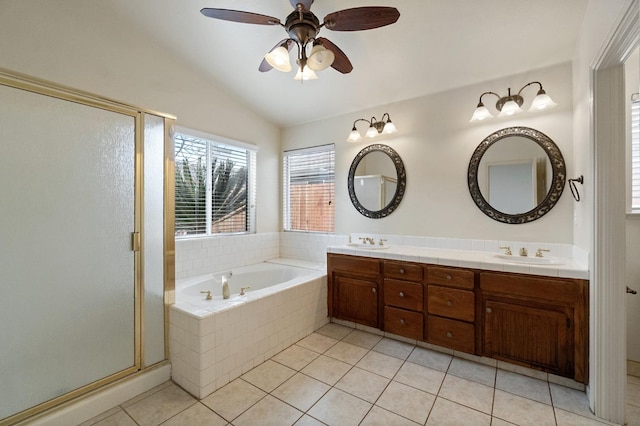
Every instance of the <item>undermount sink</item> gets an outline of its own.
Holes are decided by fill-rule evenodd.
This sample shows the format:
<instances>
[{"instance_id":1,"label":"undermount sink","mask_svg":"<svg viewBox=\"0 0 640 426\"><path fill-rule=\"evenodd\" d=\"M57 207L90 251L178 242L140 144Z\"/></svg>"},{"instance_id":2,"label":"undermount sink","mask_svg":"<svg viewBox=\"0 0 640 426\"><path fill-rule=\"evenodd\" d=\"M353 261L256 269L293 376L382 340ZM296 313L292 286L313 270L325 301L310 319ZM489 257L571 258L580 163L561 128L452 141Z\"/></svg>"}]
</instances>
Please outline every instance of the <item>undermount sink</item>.
<instances>
[{"instance_id":1,"label":"undermount sink","mask_svg":"<svg viewBox=\"0 0 640 426\"><path fill-rule=\"evenodd\" d=\"M564 263L562 259L554 257L534 257L513 255L499 254L494 254L493 256L501 260L513 263L527 264L540 265L545 265L560 264Z\"/></svg>"},{"instance_id":2,"label":"undermount sink","mask_svg":"<svg viewBox=\"0 0 640 426\"><path fill-rule=\"evenodd\" d=\"M353 248L369 250L378 250L387 249L391 246L387 245L373 244L374 245L367 243L347 243L347 246Z\"/></svg>"}]
</instances>

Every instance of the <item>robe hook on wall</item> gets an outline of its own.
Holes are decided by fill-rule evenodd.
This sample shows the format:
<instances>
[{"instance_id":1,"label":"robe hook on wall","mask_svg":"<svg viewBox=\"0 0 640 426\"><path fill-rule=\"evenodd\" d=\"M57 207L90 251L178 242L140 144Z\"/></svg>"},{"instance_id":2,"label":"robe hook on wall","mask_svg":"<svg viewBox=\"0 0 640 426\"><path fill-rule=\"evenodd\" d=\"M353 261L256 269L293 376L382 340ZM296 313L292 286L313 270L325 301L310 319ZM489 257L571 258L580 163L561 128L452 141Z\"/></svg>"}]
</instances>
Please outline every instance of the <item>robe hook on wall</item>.
<instances>
[{"instance_id":1,"label":"robe hook on wall","mask_svg":"<svg viewBox=\"0 0 640 426\"><path fill-rule=\"evenodd\" d=\"M577 202L580 202L580 196L576 183L577 182L581 184L584 184L584 180L583 175L580 175L579 178L572 179L568 179L570 189L572 194L574 198Z\"/></svg>"}]
</instances>

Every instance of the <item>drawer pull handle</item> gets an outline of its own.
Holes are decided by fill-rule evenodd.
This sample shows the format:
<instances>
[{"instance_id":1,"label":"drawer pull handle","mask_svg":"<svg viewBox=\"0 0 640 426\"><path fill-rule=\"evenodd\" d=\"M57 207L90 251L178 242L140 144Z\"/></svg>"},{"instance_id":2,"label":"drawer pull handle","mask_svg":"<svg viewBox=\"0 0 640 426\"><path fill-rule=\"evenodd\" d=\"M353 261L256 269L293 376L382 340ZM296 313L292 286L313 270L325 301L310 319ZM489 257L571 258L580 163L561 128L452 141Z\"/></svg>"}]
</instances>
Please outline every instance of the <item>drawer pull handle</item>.
<instances>
[{"instance_id":1,"label":"drawer pull handle","mask_svg":"<svg viewBox=\"0 0 640 426\"><path fill-rule=\"evenodd\" d=\"M452 306L452 302L449 300L447 300L447 306L451 307Z\"/></svg>"},{"instance_id":2,"label":"drawer pull handle","mask_svg":"<svg viewBox=\"0 0 640 426\"><path fill-rule=\"evenodd\" d=\"M377 291L375 287L373 288L372 289L372 293L376 293Z\"/></svg>"},{"instance_id":3,"label":"drawer pull handle","mask_svg":"<svg viewBox=\"0 0 640 426\"><path fill-rule=\"evenodd\" d=\"M405 296L404 292L400 291L402 292L399 292L399 297L404 297Z\"/></svg>"},{"instance_id":4,"label":"drawer pull handle","mask_svg":"<svg viewBox=\"0 0 640 426\"><path fill-rule=\"evenodd\" d=\"M403 319L400 319L400 324L405 325L403 324L407 324L406 323L405 319L401 318Z\"/></svg>"},{"instance_id":5,"label":"drawer pull handle","mask_svg":"<svg viewBox=\"0 0 640 426\"><path fill-rule=\"evenodd\" d=\"M449 331L449 332L446 333L446 335L448 338L452 338L453 337L453 333Z\"/></svg>"},{"instance_id":6,"label":"drawer pull handle","mask_svg":"<svg viewBox=\"0 0 640 426\"><path fill-rule=\"evenodd\" d=\"M405 274L405 270L401 268L399 271L400 274Z\"/></svg>"},{"instance_id":7,"label":"drawer pull handle","mask_svg":"<svg viewBox=\"0 0 640 426\"><path fill-rule=\"evenodd\" d=\"M449 281L452 280L452 276L450 275L446 275L446 279Z\"/></svg>"},{"instance_id":8,"label":"drawer pull handle","mask_svg":"<svg viewBox=\"0 0 640 426\"><path fill-rule=\"evenodd\" d=\"M488 313L492 313L492 308L486 308L486 312Z\"/></svg>"}]
</instances>

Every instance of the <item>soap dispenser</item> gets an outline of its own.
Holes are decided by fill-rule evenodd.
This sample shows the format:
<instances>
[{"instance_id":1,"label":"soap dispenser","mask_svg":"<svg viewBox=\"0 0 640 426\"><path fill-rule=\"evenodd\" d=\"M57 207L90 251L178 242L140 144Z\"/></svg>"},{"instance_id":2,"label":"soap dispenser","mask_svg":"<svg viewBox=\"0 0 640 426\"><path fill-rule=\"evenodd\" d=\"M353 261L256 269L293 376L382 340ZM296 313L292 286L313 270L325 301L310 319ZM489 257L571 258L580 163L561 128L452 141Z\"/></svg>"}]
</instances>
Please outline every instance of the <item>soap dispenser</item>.
<instances>
[{"instance_id":1,"label":"soap dispenser","mask_svg":"<svg viewBox=\"0 0 640 426\"><path fill-rule=\"evenodd\" d=\"M223 299L229 299L230 295L230 292L227 278L226 276L222 276L221 280L222 282L222 291Z\"/></svg>"}]
</instances>

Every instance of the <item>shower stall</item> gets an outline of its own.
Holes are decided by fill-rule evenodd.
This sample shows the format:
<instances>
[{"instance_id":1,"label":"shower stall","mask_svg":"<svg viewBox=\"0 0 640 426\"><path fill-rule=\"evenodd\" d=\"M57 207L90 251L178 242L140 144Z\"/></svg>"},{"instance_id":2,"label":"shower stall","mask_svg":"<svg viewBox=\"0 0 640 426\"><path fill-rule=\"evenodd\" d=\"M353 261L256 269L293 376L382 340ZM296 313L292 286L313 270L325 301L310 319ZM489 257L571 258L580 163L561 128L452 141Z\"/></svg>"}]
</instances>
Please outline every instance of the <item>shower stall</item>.
<instances>
[{"instance_id":1,"label":"shower stall","mask_svg":"<svg viewBox=\"0 0 640 426\"><path fill-rule=\"evenodd\" d=\"M0 69L0 287L3 293L0 302L0 424L18 421L131 375L166 359L165 336L165 282L172 283L173 246L172 215L164 185L172 153L169 132L173 118L9 72Z\"/></svg>"}]
</instances>

